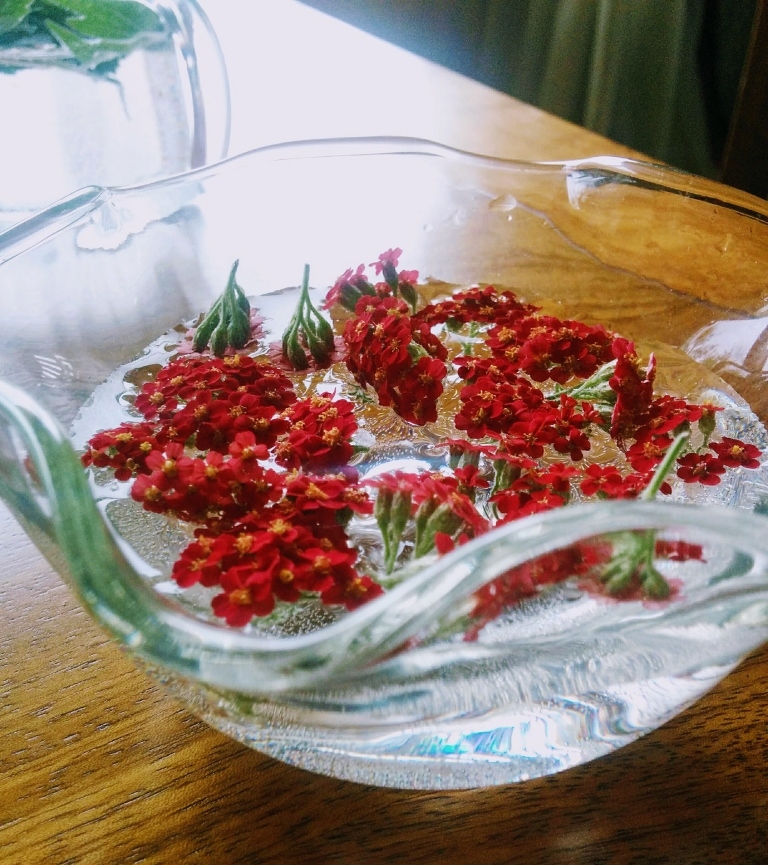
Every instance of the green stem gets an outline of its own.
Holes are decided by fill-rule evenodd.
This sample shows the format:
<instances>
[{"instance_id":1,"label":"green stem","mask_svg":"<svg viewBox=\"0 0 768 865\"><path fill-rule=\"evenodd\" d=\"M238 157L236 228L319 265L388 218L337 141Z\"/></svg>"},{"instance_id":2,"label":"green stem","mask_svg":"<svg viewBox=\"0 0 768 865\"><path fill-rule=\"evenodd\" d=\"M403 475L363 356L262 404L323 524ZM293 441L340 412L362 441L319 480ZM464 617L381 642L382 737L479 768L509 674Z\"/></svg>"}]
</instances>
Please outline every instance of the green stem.
<instances>
[{"instance_id":1,"label":"green stem","mask_svg":"<svg viewBox=\"0 0 768 865\"><path fill-rule=\"evenodd\" d=\"M475 353L475 347L474 343L466 342L461 342L461 350L464 356L473 356ZM476 321L470 322L469 331L466 338L475 338L480 331L480 326Z\"/></svg>"},{"instance_id":2,"label":"green stem","mask_svg":"<svg viewBox=\"0 0 768 865\"><path fill-rule=\"evenodd\" d=\"M640 532L624 532L614 538L614 555L602 575L602 579L609 594L619 594L627 589L634 577L638 578L647 596L659 600L667 598L670 593L670 586L654 565L656 538L656 531L649 530ZM685 432L675 437L648 485L640 496L640 500L649 501L655 498L681 452L687 445L689 434Z\"/></svg>"},{"instance_id":3,"label":"green stem","mask_svg":"<svg viewBox=\"0 0 768 865\"><path fill-rule=\"evenodd\" d=\"M601 576L609 594L618 594L627 589L634 575L638 576L648 596L657 599L663 599L669 596L670 588L663 576L656 570L654 563L656 532L652 531L637 532L624 532L614 540L614 556ZM687 446L689 435L688 431L678 434L670 445L647 486L640 496L640 500L649 501L656 497L680 454ZM592 387L601 380L607 383L610 364L602 368L591 379L571 391L571 395L588 384Z\"/></svg>"},{"instance_id":4,"label":"green stem","mask_svg":"<svg viewBox=\"0 0 768 865\"><path fill-rule=\"evenodd\" d=\"M616 364L615 360L603 365L589 378L570 388L556 387L552 393L546 397L551 400L559 400L560 394L566 394L577 400L584 400L601 404L594 407L599 411L603 408L612 408L615 403L616 393L610 388L609 381L614 375Z\"/></svg>"},{"instance_id":5,"label":"green stem","mask_svg":"<svg viewBox=\"0 0 768 865\"><path fill-rule=\"evenodd\" d=\"M689 438L689 433L685 432L676 436L666 452L662 462L658 465L650 482L641 495L640 499L646 501L653 500L656 496L679 455L686 446Z\"/></svg>"}]
</instances>

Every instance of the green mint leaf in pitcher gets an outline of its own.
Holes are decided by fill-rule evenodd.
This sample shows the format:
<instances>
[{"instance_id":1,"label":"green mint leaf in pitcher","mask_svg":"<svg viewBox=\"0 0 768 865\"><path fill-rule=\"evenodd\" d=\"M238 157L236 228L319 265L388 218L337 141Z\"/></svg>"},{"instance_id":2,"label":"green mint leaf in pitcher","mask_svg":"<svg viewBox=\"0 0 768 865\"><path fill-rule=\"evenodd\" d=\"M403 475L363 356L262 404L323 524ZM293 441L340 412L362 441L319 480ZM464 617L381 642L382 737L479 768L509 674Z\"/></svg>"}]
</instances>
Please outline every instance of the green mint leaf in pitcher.
<instances>
[{"instance_id":1,"label":"green mint leaf in pitcher","mask_svg":"<svg viewBox=\"0 0 768 865\"><path fill-rule=\"evenodd\" d=\"M151 8L135 0L0 0L0 48L25 48L50 50L46 60L50 65L67 66L101 74L109 74L121 59L137 48L145 48L166 41L167 33L161 17ZM2 70L9 72L16 71L16 67L3 65ZM19 60L18 67L25 66L23 60Z\"/></svg>"}]
</instances>

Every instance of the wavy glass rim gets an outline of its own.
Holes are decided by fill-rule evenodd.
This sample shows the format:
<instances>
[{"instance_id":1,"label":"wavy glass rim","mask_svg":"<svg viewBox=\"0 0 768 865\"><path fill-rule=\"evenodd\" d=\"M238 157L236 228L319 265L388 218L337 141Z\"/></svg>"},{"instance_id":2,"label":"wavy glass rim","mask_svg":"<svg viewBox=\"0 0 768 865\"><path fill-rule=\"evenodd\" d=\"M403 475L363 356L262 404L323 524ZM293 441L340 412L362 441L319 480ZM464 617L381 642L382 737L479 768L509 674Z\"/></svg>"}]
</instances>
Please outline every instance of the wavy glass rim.
<instances>
[{"instance_id":1,"label":"wavy glass rim","mask_svg":"<svg viewBox=\"0 0 768 865\"><path fill-rule=\"evenodd\" d=\"M112 197L140 195L158 190L199 183L246 162L255 164L273 161L396 155L424 156L444 159L497 170L543 174L581 172L588 173L601 180L630 184L726 207L746 217L768 224L768 201L737 189L666 165L625 157L600 155L569 160L535 162L483 155L420 138L396 136L374 136L311 139L281 142L263 146L181 173L132 185L112 186L87 186L77 190L0 233L0 265L87 217ZM196 0L186 0L196 6Z\"/></svg>"},{"instance_id":2,"label":"wavy glass rim","mask_svg":"<svg viewBox=\"0 0 768 865\"><path fill-rule=\"evenodd\" d=\"M117 639L146 660L211 686L233 688L254 693L272 693L353 679L360 673L368 684L376 678L370 666L383 659L427 625L450 613L458 601L514 566L584 539L622 530L692 528L734 548L768 562L768 518L734 509L700 505L633 501L577 504L518 520L479 537L429 565L387 593L320 630L297 636L269 637L253 635L192 617L160 594L141 577L118 548L90 492L85 474L64 430L53 417L24 392L0 382L0 418L14 432L20 444L15 475L5 465L0 481L0 492L33 538L43 533L54 542L64 562L67 579L91 613ZM452 655L451 662L478 658L477 646L466 644ZM23 465L26 453L34 463L36 478L34 482Z\"/></svg>"},{"instance_id":3,"label":"wavy glass rim","mask_svg":"<svg viewBox=\"0 0 768 865\"><path fill-rule=\"evenodd\" d=\"M768 519L762 516L719 507L653 502L577 504L520 520L482 536L424 568L396 588L321 630L290 638L258 636L194 618L158 592L141 577L118 548L90 493L86 476L64 430L50 414L21 391L0 382L0 415L35 464L36 482L27 475L20 457L0 481L0 491L33 537L44 534L60 548L68 581L94 616L119 641L150 662L211 686L235 688L254 693L273 693L348 680L360 674L371 680L370 666L390 654L426 624L451 611L456 602L513 566L584 538L616 531L686 527L700 530L726 544L768 560ZM620 157L605 156L556 162L524 162L477 155L421 139L378 137L289 142L262 147L214 164L161 180L125 187L86 187L0 235L0 264L43 242L86 217L112 195L133 195L205 180L246 161L410 154L450 159L501 170L550 173L576 171L721 204L752 218L768 223L768 203L746 193L667 167ZM477 646L465 650L477 658Z\"/></svg>"}]
</instances>

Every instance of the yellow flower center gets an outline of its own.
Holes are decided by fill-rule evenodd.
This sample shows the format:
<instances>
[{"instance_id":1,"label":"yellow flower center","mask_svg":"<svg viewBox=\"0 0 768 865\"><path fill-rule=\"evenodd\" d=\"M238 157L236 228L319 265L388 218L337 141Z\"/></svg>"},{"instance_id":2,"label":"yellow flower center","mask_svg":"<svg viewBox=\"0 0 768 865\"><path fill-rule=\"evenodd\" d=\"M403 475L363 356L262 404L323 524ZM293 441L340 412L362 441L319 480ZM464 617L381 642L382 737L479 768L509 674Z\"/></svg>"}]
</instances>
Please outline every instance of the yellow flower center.
<instances>
[{"instance_id":1,"label":"yellow flower center","mask_svg":"<svg viewBox=\"0 0 768 865\"><path fill-rule=\"evenodd\" d=\"M231 603L237 606L249 606L251 603L251 596L249 588L242 588L230 592L228 597Z\"/></svg>"},{"instance_id":2,"label":"yellow flower center","mask_svg":"<svg viewBox=\"0 0 768 865\"><path fill-rule=\"evenodd\" d=\"M329 498L327 494L314 483L310 483L305 491L305 495L308 499L319 500L324 500Z\"/></svg>"}]
</instances>

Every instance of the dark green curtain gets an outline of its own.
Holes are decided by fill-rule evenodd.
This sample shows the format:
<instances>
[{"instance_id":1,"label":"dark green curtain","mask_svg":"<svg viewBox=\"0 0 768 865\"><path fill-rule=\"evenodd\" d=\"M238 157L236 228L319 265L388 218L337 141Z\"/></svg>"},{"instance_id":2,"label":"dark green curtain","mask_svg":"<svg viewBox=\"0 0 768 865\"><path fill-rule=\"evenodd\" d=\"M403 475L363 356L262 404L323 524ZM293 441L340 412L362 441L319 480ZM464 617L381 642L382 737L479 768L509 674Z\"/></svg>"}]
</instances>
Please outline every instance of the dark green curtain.
<instances>
[{"instance_id":1,"label":"dark green curtain","mask_svg":"<svg viewBox=\"0 0 768 865\"><path fill-rule=\"evenodd\" d=\"M652 157L703 175L716 176L716 162L722 145L755 10L755 0L303 0L312 5L548 111L639 150Z\"/></svg>"},{"instance_id":2,"label":"dark green curtain","mask_svg":"<svg viewBox=\"0 0 768 865\"><path fill-rule=\"evenodd\" d=\"M680 0L477 0L485 5L485 26L478 54L480 74L495 86L546 110L668 162L710 176L715 170L709 150L705 103L696 59L705 3Z\"/></svg>"}]
</instances>

